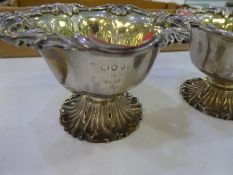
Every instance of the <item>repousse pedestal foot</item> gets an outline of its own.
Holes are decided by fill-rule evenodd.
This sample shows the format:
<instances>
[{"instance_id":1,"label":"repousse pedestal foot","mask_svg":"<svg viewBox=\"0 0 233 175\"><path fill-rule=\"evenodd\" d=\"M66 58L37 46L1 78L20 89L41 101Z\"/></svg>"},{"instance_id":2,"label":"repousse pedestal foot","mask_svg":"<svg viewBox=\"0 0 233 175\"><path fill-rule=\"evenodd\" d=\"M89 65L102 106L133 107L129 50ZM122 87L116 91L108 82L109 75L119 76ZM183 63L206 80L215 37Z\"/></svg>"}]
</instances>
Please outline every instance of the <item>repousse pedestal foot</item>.
<instances>
[{"instance_id":1,"label":"repousse pedestal foot","mask_svg":"<svg viewBox=\"0 0 233 175\"><path fill-rule=\"evenodd\" d=\"M228 120L233 120L233 83L221 82L218 80L209 78L203 79L199 78L195 78L186 81L181 85L180 92L182 95L185 101L196 109L209 115L214 117L223 119Z\"/></svg>"},{"instance_id":2,"label":"repousse pedestal foot","mask_svg":"<svg viewBox=\"0 0 233 175\"><path fill-rule=\"evenodd\" d=\"M68 99L65 102L61 107L60 122L64 127L64 129L68 132L74 137L91 142L108 142L121 139L121 138L125 137L131 133L137 128L142 117L142 112L141 105L136 98L131 95L127 93L115 97L109 98L101 98L75 93Z\"/></svg>"}]
</instances>

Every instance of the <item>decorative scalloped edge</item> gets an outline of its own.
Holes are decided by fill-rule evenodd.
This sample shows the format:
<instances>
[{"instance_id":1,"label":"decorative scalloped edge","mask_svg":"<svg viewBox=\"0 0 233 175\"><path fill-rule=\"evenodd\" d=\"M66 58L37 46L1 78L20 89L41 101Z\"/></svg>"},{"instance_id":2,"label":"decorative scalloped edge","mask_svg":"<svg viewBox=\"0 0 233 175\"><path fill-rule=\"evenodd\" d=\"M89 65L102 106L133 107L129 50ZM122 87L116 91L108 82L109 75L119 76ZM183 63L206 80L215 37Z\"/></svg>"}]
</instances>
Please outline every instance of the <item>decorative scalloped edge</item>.
<instances>
[{"instance_id":1,"label":"decorative scalloped edge","mask_svg":"<svg viewBox=\"0 0 233 175\"><path fill-rule=\"evenodd\" d=\"M214 6L213 7L205 8L194 8L182 9L178 9L177 12L178 15L181 15L188 20L190 24L194 27L199 27L199 29L204 30L210 32L212 32L216 34L223 35L228 37L233 38L233 32L227 31L223 29L220 29L215 26L212 24L205 24L201 23L202 18L198 15L196 14L203 13L211 13L223 16L224 18L228 18L229 16L233 16L233 8L222 7L218 7Z\"/></svg>"},{"instance_id":2,"label":"decorative scalloped edge","mask_svg":"<svg viewBox=\"0 0 233 175\"><path fill-rule=\"evenodd\" d=\"M90 8L83 6L79 4L68 4L54 3L56 4L51 4L35 7L28 11L18 12L12 14L8 13L4 13L0 14L0 39L4 40L8 42L17 46L21 46L22 45L39 49L46 47L57 47L65 49L80 49L82 50L87 49L104 52L115 53L124 52L128 52L132 53L147 47L154 45L158 47L165 47L170 44L177 42L187 42L190 37L190 28L189 24L186 19L181 16L170 14L166 12L152 13L141 9L131 5L119 5L109 4L101 6ZM113 15L124 16L133 12L146 16L148 16L155 19L154 23L161 25L165 30L161 33L155 36L149 41L143 44L136 47L118 47L114 45L110 47L109 44L101 44L95 41L77 34L73 37L64 37L57 33L50 35L46 33L42 30L35 28L30 23L28 19L35 15L42 15L48 13L56 15L63 13L69 15L77 14L81 11L101 11L109 11ZM167 29L165 24L169 24L170 27Z\"/></svg>"}]
</instances>

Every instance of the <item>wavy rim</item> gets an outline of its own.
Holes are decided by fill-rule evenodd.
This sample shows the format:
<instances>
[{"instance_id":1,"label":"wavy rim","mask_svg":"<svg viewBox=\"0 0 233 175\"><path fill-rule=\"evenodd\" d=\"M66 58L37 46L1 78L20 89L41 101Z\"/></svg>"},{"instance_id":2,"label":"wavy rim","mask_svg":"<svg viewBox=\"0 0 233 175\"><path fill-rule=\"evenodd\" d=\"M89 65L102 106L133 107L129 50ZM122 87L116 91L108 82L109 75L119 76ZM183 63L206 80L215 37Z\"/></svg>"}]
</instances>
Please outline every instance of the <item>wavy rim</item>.
<instances>
[{"instance_id":1,"label":"wavy rim","mask_svg":"<svg viewBox=\"0 0 233 175\"><path fill-rule=\"evenodd\" d=\"M65 49L87 49L111 53L134 52L142 50L153 45L157 47L165 47L172 43L185 41L189 39L189 32L188 34L189 26L188 22L180 16L174 15L170 13L164 12L152 13L129 4L125 5L121 5L109 4L101 6L93 7L86 7L82 5L73 3L74 4L66 4L57 3L53 4L49 4L35 7L29 10L25 11L19 11L12 14L6 13L0 14L1 19L0 22L0 38L17 46L22 45L33 47L41 49L45 46L48 47L61 47ZM46 32L38 29L33 28L33 26L29 24L28 19L36 15L43 15L47 13L56 14L63 13L69 15L77 14L81 11L104 11L112 13L112 15L123 16L127 15L132 12L134 12L152 18L154 24L159 25L164 28L164 31L154 36L148 41L138 46L124 46L114 45L107 43L100 43L91 39L88 37L84 37L79 34L72 37L68 37L62 36L58 34L50 35ZM22 27L28 27L29 29L23 32L12 32L13 26L18 30ZM167 22L174 27L166 28L163 26Z\"/></svg>"},{"instance_id":2,"label":"wavy rim","mask_svg":"<svg viewBox=\"0 0 233 175\"><path fill-rule=\"evenodd\" d=\"M227 18L231 16L233 16L233 8L221 7L211 6L213 7L205 8L196 8L185 9L189 12L193 14L189 16L186 16L192 27L197 28L203 31L209 32L210 33L215 34L232 39L233 39L233 32L228 31L223 29L221 29L212 24L204 24L202 23L200 18L197 17L197 14L204 13L202 14L208 13L212 13L217 15L221 15L222 17Z\"/></svg>"}]
</instances>

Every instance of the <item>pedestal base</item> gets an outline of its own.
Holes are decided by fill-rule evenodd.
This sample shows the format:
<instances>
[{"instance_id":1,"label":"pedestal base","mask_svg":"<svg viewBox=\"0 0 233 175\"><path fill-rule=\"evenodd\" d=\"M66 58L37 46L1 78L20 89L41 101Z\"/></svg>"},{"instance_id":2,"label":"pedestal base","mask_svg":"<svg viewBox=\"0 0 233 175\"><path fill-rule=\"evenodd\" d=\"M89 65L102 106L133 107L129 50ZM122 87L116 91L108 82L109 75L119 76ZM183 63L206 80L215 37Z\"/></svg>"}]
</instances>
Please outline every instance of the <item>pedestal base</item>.
<instances>
[{"instance_id":1,"label":"pedestal base","mask_svg":"<svg viewBox=\"0 0 233 175\"><path fill-rule=\"evenodd\" d=\"M131 133L137 128L142 117L142 112L141 105L136 98L127 93L119 96L107 99L98 98L87 95L86 96L78 93L74 94L68 99L64 103L61 108L60 115L60 122L64 127L64 129L68 132L74 137L91 142L108 142L121 139L121 138L125 137Z\"/></svg>"},{"instance_id":2,"label":"pedestal base","mask_svg":"<svg viewBox=\"0 0 233 175\"><path fill-rule=\"evenodd\" d=\"M185 101L198 110L207 114L214 117L223 119L228 120L233 120L233 84L222 81L221 82L210 78L203 79L199 78L195 78L197 79L191 79L186 81L181 85L180 92L182 95Z\"/></svg>"}]
</instances>

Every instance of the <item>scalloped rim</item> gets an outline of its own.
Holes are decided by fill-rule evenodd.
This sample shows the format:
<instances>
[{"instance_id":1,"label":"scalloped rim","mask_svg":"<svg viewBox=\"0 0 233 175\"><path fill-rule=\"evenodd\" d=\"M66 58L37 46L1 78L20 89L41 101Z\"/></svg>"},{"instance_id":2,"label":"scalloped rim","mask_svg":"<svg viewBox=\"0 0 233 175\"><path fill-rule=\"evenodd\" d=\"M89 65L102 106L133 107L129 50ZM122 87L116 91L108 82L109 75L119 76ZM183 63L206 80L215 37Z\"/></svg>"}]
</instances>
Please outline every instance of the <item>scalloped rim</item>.
<instances>
[{"instance_id":1,"label":"scalloped rim","mask_svg":"<svg viewBox=\"0 0 233 175\"><path fill-rule=\"evenodd\" d=\"M223 29L221 29L212 24L203 24L195 15L198 13L212 13L218 15L220 15L226 18L230 17L228 16L233 16L233 8L226 8L213 6L213 7L206 8L188 9L187 10L193 14L188 17L187 17L192 27L197 28L201 29L200 30L208 32L214 34L220 35L228 38L233 39L233 32L228 31Z\"/></svg>"},{"instance_id":2,"label":"scalloped rim","mask_svg":"<svg viewBox=\"0 0 233 175\"><path fill-rule=\"evenodd\" d=\"M130 53L143 50L148 47L155 45L158 47L165 47L171 43L180 42L175 40L187 40L188 30L188 25L186 21L180 17L179 20L183 21L187 28L183 27L183 33L180 28L181 24L170 22L170 23L178 26L176 31L174 28L170 29L165 27L164 31L159 34L155 35L152 39L138 46L131 46L121 47L114 45L105 44L101 44L97 42L92 40L88 37L68 37L62 36L58 34L50 35L43 31L35 31L38 29L30 29L25 32L13 33L11 36L7 30L8 34L3 33L4 29L0 34L0 38L13 44L18 45L22 44L28 46L39 48L43 48L43 45L47 42L46 46L49 47L62 47L66 49L87 49L109 53ZM153 13L139 8L132 5L123 5L107 4L102 6L92 7L86 7L82 5L74 3L70 4L54 3L56 4L49 4L35 7L29 10L25 11L19 11L12 14L6 13L2 13L0 16L4 16L6 18L0 20L0 29L4 27L9 31L9 26L14 25L21 22L26 22L27 24L27 19L33 16L38 14L42 15L46 13L58 14L62 12L68 15L78 14L81 11L106 11L111 13L114 15L124 16L132 12L134 12L152 18L154 22L160 25L157 21L163 23L165 19L167 23L171 17L175 15L163 12L157 13ZM15 18L16 22L12 23L8 26L4 24L8 20L10 20ZM85 44L81 43L85 41Z\"/></svg>"}]
</instances>

